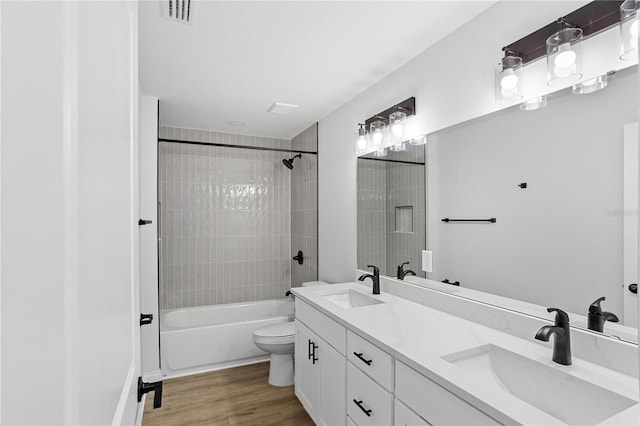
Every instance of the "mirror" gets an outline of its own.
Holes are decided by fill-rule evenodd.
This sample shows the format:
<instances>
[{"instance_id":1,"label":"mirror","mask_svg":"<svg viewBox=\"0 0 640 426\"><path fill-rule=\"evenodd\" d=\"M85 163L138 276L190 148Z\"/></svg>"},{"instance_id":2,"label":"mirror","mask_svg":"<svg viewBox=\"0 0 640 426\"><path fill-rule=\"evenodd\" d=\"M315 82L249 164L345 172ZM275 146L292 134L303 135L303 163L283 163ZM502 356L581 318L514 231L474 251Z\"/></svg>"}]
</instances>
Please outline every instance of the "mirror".
<instances>
[{"instance_id":1,"label":"mirror","mask_svg":"<svg viewBox=\"0 0 640 426\"><path fill-rule=\"evenodd\" d=\"M637 144L638 81L637 66L614 75L605 90L585 95L573 95L570 88L549 97L547 107L525 112L515 106L429 134L426 147L427 217L426 247L433 252L433 272L426 275L429 280L460 282L458 296L476 298L494 304L507 303L507 308L519 310L517 301L528 302L526 314L537 314L529 308L535 305L540 317L550 318L544 307L556 307L581 316L571 322L573 326L586 328L588 307L600 297L607 297L601 303L602 311L612 312L620 319L620 323L605 322L604 333L637 342L637 295L629 292L629 284L637 283L638 237L638 151ZM367 229L371 216L358 214L358 265L362 270L360 229ZM365 170L367 160L358 159L358 208L366 206L360 199L360 169ZM387 255L385 274L395 278L391 257ZM419 253L416 249L414 266L420 270ZM480 219L458 222L454 219ZM482 295L502 296L494 299Z\"/></svg>"},{"instance_id":2,"label":"mirror","mask_svg":"<svg viewBox=\"0 0 640 426\"><path fill-rule=\"evenodd\" d=\"M425 277L425 273L421 270L421 252L426 246L426 224L425 145L413 145L407 142L405 151L390 151L383 157L377 157L372 154L358 158L357 163L357 213L357 230L358 246L357 261L359 269L367 269L367 265L377 265L381 274L397 278L398 273ZM398 265L402 265L402 270L398 271Z\"/></svg>"}]
</instances>

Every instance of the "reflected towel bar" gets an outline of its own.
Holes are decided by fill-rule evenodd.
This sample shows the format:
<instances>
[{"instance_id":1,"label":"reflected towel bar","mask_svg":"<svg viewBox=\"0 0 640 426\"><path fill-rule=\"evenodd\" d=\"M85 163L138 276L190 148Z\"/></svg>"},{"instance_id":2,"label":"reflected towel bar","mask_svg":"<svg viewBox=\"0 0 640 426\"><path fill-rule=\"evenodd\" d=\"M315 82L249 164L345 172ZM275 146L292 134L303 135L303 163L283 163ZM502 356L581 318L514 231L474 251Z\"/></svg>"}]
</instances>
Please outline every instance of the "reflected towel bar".
<instances>
[{"instance_id":1,"label":"reflected towel bar","mask_svg":"<svg viewBox=\"0 0 640 426\"><path fill-rule=\"evenodd\" d=\"M496 223L497 219L496 218L482 219L457 219L443 218L442 221L447 223L452 222L485 222Z\"/></svg>"}]
</instances>

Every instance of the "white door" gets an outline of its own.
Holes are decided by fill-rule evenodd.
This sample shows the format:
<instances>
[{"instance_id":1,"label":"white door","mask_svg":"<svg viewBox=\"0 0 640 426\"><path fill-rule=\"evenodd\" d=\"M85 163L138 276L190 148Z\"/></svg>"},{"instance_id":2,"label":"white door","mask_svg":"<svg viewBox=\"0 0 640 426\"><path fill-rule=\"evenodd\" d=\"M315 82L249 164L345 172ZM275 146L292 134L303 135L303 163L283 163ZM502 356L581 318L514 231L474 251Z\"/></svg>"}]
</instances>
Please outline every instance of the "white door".
<instances>
[{"instance_id":1,"label":"white door","mask_svg":"<svg viewBox=\"0 0 640 426\"><path fill-rule=\"evenodd\" d=\"M624 324L633 328L638 328L638 295L630 291L629 286L634 283L638 284L638 265L639 257L638 234L638 176L639 159L638 150L638 123L631 123L624 126L623 165L624 180L623 187L623 277L622 287L624 306Z\"/></svg>"}]
</instances>

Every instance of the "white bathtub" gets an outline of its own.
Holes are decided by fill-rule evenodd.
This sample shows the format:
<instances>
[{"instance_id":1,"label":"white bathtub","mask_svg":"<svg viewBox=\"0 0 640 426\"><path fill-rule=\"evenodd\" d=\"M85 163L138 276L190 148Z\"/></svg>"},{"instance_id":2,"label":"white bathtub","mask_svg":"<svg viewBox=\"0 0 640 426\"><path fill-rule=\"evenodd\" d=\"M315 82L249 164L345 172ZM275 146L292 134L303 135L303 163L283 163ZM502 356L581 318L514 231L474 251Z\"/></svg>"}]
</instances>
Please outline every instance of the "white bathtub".
<instances>
[{"instance_id":1,"label":"white bathtub","mask_svg":"<svg viewBox=\"0 0 640 426\"><path fill-rule=\"evenodd\" d=\"M270 325L293 320L294 304L289 298L283 299L188 308L162 311L160 324L161 364L163 376L172 377L249 364L269 360L269 355L253 344L253 330Z\"/></svg>"}]
</instances>

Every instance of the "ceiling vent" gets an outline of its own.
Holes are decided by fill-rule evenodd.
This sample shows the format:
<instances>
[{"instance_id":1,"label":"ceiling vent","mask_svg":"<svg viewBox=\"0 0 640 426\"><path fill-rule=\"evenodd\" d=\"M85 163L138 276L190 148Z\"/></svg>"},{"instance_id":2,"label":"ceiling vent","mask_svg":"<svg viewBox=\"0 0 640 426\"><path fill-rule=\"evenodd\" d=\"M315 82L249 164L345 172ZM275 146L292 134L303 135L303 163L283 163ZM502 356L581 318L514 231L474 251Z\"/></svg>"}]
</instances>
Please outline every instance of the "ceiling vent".
<instances>
[{"instance_id":1,"label":"ceiling vent","mask_svg":"<svg viewBox=\"0 0 640 426\"><path fill-rule=\"evenodd\" d=\"M162 0L163 16L167 19L177 22L188 24L192 23L193 17L193 7L194 1L190 0Z\"/></svg>"},{"instance_id":2,"label":"ceiling vent","mask_svg":"<svg viewBox=\"0 0 640 426\"><path fill-rule=\"evenodd\" d=\"M299 107L299 105L288 104L282 103L274 102L269 108L267 111L271 113L287 115L292 113L293 111Z\"/></svg>"}]
</instances>

